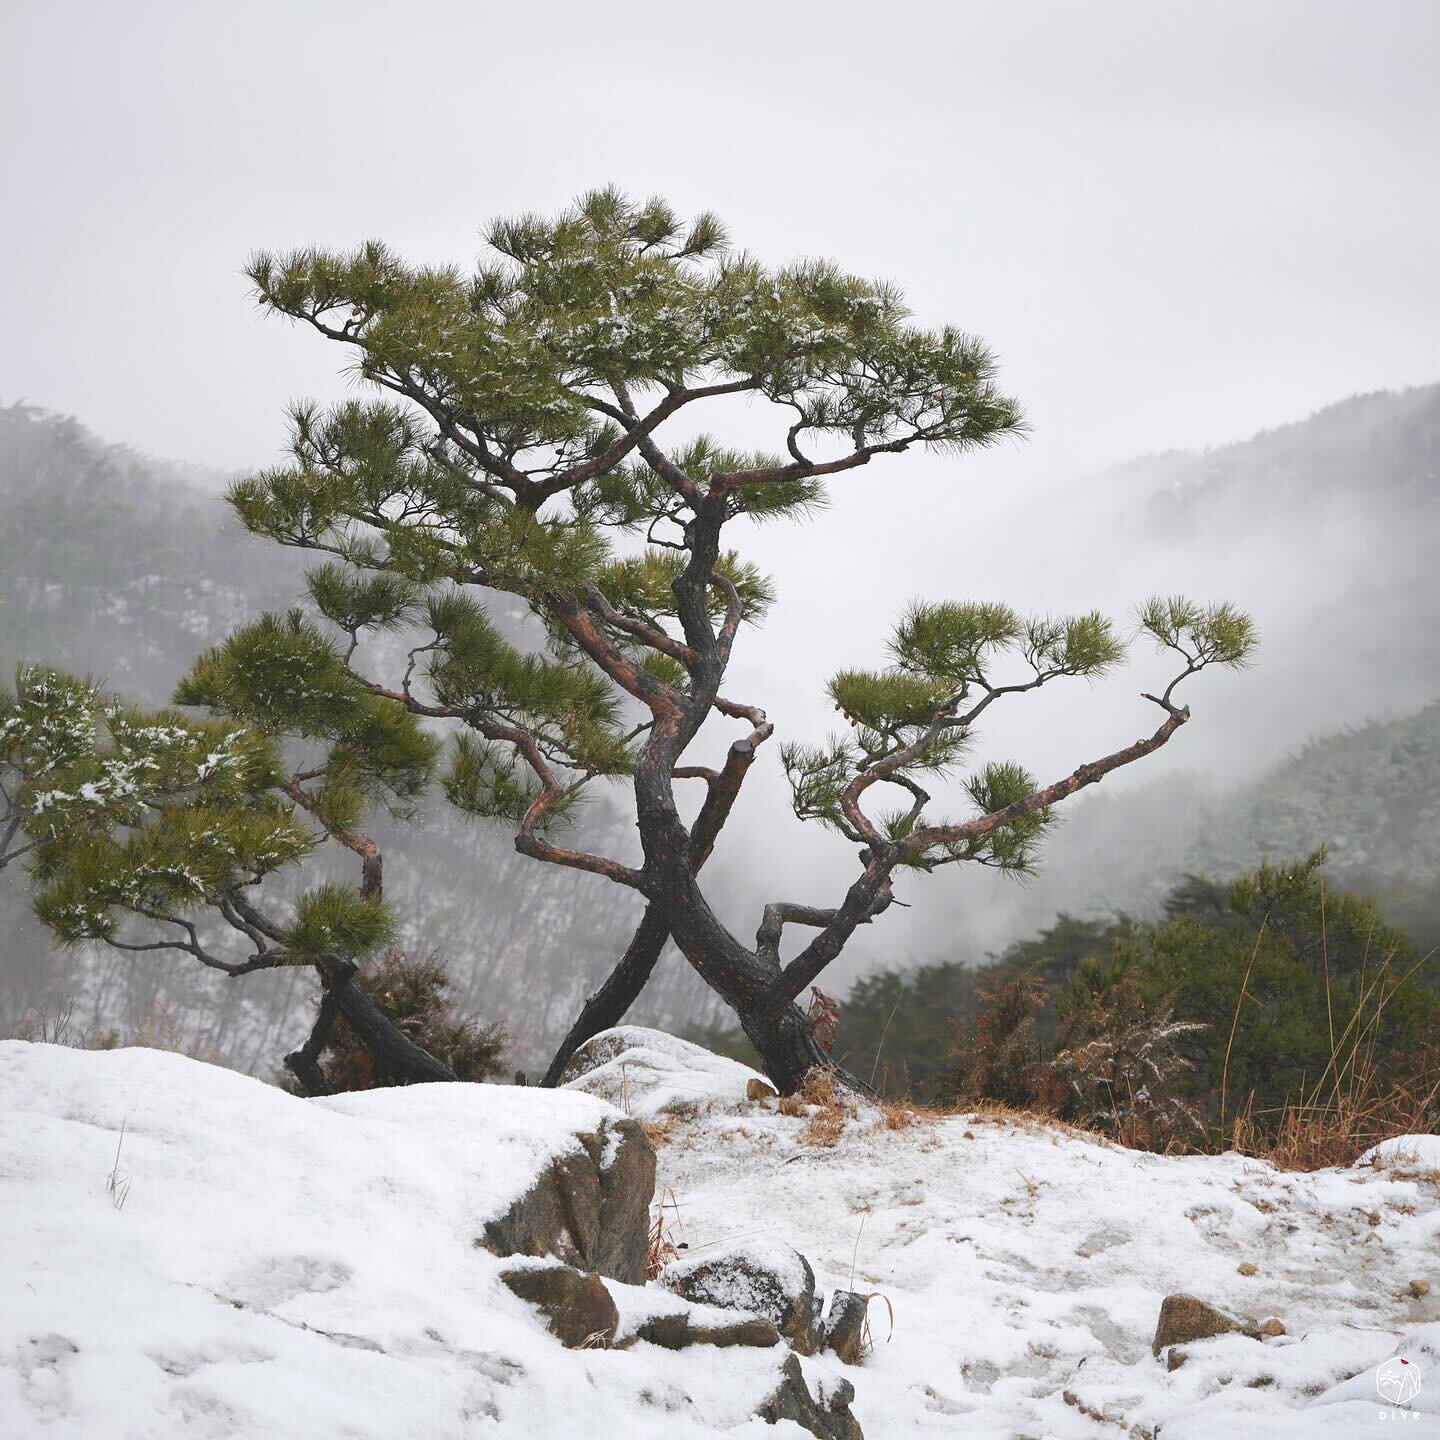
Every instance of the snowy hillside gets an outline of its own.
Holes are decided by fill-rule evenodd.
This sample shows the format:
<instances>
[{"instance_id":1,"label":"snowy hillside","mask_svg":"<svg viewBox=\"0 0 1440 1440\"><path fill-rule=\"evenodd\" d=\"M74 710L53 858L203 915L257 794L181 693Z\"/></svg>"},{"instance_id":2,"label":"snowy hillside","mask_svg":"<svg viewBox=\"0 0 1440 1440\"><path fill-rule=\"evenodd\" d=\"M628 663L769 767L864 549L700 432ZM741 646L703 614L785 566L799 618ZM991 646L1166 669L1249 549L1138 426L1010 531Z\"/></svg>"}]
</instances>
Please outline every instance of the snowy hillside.
<instances>
[{"instance_id":1,"label":"snowy hillside","mask_svg":"<svg viewBox=\"0 0 1440 1440\"><path fill-rule=\"evenodd\" d=\"M619 1098L656 1138L668 1236L687 1263L729 1241L789 1242L813 1263L820 1290L872 1290L873 1350L855 1367L827 1352L800 1362L812 1390L853 1382L853 1413L868 1440L926 1436L1269 1440L1368 1434L1380 1418L1409 1421L1402 1435L1440 1435L1440 1298L1423 1283L1440 1281L1440 1154L1403 1147L1370 1166L1293 1176L1238 1158L1165 1160L1043 1127L961 1117L889 1130L876 1110L835 1117L837 1143L810 1117L744 1098L747 1071L650 1032L628 1031L566 1092L454 1084L305 1101L227 1071L156 1051L85 1052L9 1041L0 1055L0 1436L57 1440L143 1440L174 1435L274 1440L344 1437L803 1436L790 1420L771 1427L753 1413L775 1386L785 1347L565 1349L498 1277L504 1262L474 1243L490 1221L583 1130L623 1119L596 1093ZM1286 1334L1258 1340L1234 1333L1188 1345L1179 1369L1150 1353L1160 1302L1172 1292L1189 1292L1241 1318L1281 1320ZM1374 1367L1401 1353L1429 1387L1399 1407L1377 1394ZM663 1295L608 1281L623 1314L673 1304Z\"/></svg>"}]
</instances>

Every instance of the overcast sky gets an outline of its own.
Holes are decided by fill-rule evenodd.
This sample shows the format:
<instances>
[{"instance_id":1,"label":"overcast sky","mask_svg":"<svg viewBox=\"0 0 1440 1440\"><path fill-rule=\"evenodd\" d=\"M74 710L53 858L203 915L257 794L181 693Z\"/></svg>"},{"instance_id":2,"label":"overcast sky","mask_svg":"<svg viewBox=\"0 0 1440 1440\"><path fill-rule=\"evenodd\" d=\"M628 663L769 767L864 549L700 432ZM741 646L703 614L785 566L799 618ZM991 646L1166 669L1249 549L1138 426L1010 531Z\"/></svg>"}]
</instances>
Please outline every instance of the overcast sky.
<instances>
[{"instance_id":1,"label":"overcast sky","mask_svg":"<svg viewBox=\"0 0 1440 1440\"><path fill-rule=\"evenodd\" d=\"M383 237L418 259L470 261L487 216L558 205L606 180L725 216L737 240L771 261L816 252L903 284L922 319L956 322L988 338L1035 425L1020 471L1059 480L1146 450L1236 438L1355 391L1440 379L1440 185L1440 5L1431 0L1018 3L728 3L718 8L649 3L179 3L5 0L0 16L4 228L0 228L0 394L75 413L105 438L230 469L269 461L282 437L280 407L294 392L333 393L333 358L319 342L257 319L238 270L249 249Z\"/></svg>"},{"instance_id":2,"label":"overcast sky","mask_svg":"<svg viewBox=\"0 0 1440 1440\"><path fill-rule=\"evenodd\" d=\"M965 460L910 455L841 481L833 508L797 546L791 531L762 531L751 552L778 574L783 604L765 633L737 654L736 691L768 706L786 735L824 734L821 684L838 663L876 663L885 630L911 594L1008 600L1023 608L1107 606L1179 586L1234 596L1268 620L1266 594L1326 582L1316 566L1276 581L1267 562L1249 575L1206 554L1126 555L1104 541L1115 492L1091 495L1084 477L1138 453L1236 440L1356 392L1440 381L1440 4L1435 0L1072 0L938 3L488 4L476 0L196 3L5 0L0 6L0 198L0 395L75 414L104 439L230 471L274 461L289 398L343 394L334 347L257 314L239 270L250 250L383 238L415 260L469 263L491 215L559 208L581 190L608 182L723 216L737 243L773 263L812 253L901 283L923 322L954 322L987 338L1033 426L1029 441ZM1039 770L1077 763L1154 723L1127 683L1125 711L1106 700L1078 721L1043 697L1016 733ZM1212 709L1206 739L1174 760L1194 764L1228 736ZM785 824L773 784L747 824Z\"/></svg>"}]
</instances>

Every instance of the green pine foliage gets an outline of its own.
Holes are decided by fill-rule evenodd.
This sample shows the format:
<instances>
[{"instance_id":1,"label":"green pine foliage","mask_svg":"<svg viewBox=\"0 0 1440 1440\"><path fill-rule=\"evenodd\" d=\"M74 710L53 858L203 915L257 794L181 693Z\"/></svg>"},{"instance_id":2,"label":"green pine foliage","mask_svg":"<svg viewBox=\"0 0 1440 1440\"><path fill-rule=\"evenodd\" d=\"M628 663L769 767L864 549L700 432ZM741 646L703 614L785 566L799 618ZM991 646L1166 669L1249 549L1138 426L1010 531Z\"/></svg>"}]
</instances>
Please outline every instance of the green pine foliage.
<instances>
[{"instance_id":1,"label":"green pine foliage","mask_svg":"<svg viewBox=\"0 0 1440 1440\"><path fill-rule=\"evenodd\" d=\"M174 710L144 711L105 695L98 683L29 664L18 669L12 689L0 687L0 798L0 863L23 852L41 877L53 877L66 854L107 843L117 834L140 835L157 817L172 824L181 812L224 814L276 784L281 771L278 752L266 738L226 720L194 722ZM265 851L267 824L262 822L250 839L258 851Z\"/></svg>"},{"instance_id":2,"label":"green pine foliage","mask_svg":"<svg viewBox=\"0 0 1440 1440\"><path fill-rule=\"evenodd\" d=\"M1177 651L1195 667L1210 662L1239 669L1250 663L1258 638L1251 618L1228 603L1202 606L1181 596L1153 597L1140 609L1140 623L1160 645Z\"/></svg>"},{"instance_id":3,"label":"green pine foliage","mask_svg":"<svg viewBox=\"0 0 1440 1440\"><path fill-rule=\"evenodd\" d=\"M231 720L193 720L174 710L143 712L105 695L96 683L28 665L18 670L14 689L0 691L0 760L8 822L0 822L11 853L25 856L35 884L35 911L63 942L114 939L120 916L187 916L235 886L254 882L305 857L314 839L274 796L284 771L274 741Z\"/></svg>"},{"instance_id":4,"label":"green pine foliage","mask_svg":"<svg viewBox=\"0 0 1440 1440\"><path fill-rule=\"evenodd\" d=\"M370 900L361 899L352 886L331 882L313 887L300 895L295 902L285 941L293 963L316 961L330 955L362 958L383 948L394 939L394 922L387 908Z\"/></svg>"},{"instance_id":5,"label":"green pine foliage","mask_svg":"<svg viewBox=\"0 0 1440 1440\"><path fill-rule=\"evenodd\" d=\"M442 779L444 794L451 805L464 815L482 819L501 820L518 827L541 794L541 785L530 772L522 768L509 747L461 732L452 742L448 767ZM551 809L551 823L563 818L580 796L572 788Z\"/></svg>"},{"instance_id":6,"label":"green pine foliage","mask_svg":"<svg viewBox=\"0 0 1440 1440\"><path fill-rule=\"evenodd\" d=\"M651 546L640 554L621 557L607 564L596 577L597 586L611 604L626 615L656 623L663 619L674 619L677 610L674 585L685 565L682 555L676 550ZM735 551L725 551L716 560L715 573L732 583L740 598L745 623L759 624L776 599L774 585L754 565L742 560ZM717 586L708 595L711 614L717 617L725 612L725 596Z\"/></svg>"},{"instance_id":7,"label":"green pine foliage","mask_svg":"<svg viewBox=\"0 0 1440 1440\"><path fill-rule=\"evenodd\" d=\"M914 602L898 624L889 645L891 664L883 670L844 670L830 680L829 698L851 728L848 736L832 737L822 746L787 743L781 753L796 815L821 822L852 839L859 838L845 810L844 797L867 774L909 791L913 803L882 816L883 834L898 843L925 826L948 827L956 822L925 813L931 798L920 783L927 776L946 777L963 759L985 710L1003 696L1030 691L1061 677L1098 679L1125 660L1126 648L1111 620L1095 612L1069 617L1022 616L1004 604ZM960 781L977 817L1017 809L1006 824L958 840L942 839L906 855L902 863L927 871L954 862L977 863L1018 875L1034 874L1042 841L1056 819L1048 806L1026 811L1022 803L1040 787L1037 778L1013 762L992 762ZM1139 611L1140 626L1161 648L1178 652L1187 665L1158 702L1166 708L1179 681L1211 664L1236 667L1248 664L1258 639L1249 618L1227 605L1204 607L1178 597L1149 600ZM1006 662L1022 667L1019 679L1000 677Z\"/></svg>"},{"instance_id":8,"label":"green pine foliage","mask_svg":"<svg viewBox=\"0 0 1440 1440\"><path fill-rule=\"evenodd\" d=\"M0 762L7 814L0 827L11 855L23 855L30 872L35 914L63 944L105 942L129 950L179 949L221 969L247 966L247 960L209 939L219 917L271 964L303 964L331 955L361 958L390 942L394 923L387 909L348 887L326 882L304 890L280 913L257 910L266 881L301 866L327 837L353 825L377 788L394 797L414 791L437 748L403 712L378 716L366 695L358 708L338 704L324 666L294 686L307 736L336 735L325 764L304 774L307 792L284 762L280 736L234 717L248 708L258 723L274 716L267 698L249 707L241 697L219 718L196 718L175 709L143 712L105 695L97 684L31 666L20 669L13 689L0 691ZM224 664L214 653L203 658L184 698L214 700ZM294 639L314 658L328 654L305 625L265 625L261 640ZM244 653L272 659L275 652L262 642Z\"/></svg>"},{"instance_id":9,"label":"green pine foliage","mask_svg":"<svg viewBox=\"0 0 1440 1440\"><path fill-rule=\"evenodd\" d=\"M400 690L423 682L432 711L462 724L441 783L461 813L518 824L553 824L567 815L591 778L626 774L633 762L614 679L600 677L559 618L578 602L620 618L607 634L649 677L679 691L686 685L676 592L698 493L724 494L727 516L801 519L825 503L823 471L800 447L841 442L860 456L914 444L959 451L1022 429L1019 409L995 387L993 359L973 336L914 327L897 290L813 260L774 270L730 249L723 226L710 214L685 224L663 201L634 202L610 188L585 195L564 215L496 221L486 233L492 255L473 272L409 265L377 241L345 254L312 250L254 256L248 268L261 308L302 321L357 352L359 372L383 398L292 410L291 462L234 485L229 502L255 534L336 557L308 576L312 609L349 639L343 652L301 619L269 617L198 666L190 694L262 724L303 730L345 697L352 657L365 634L405 633L410 658ZM832 688L838 707L860 727L858 746L829 754L793 746L785 755L802 814L838 823L838 796L857 767L914 741L977 668L984 648L1009 644L1055 674L1098 674L1114 657L1114 640L1097 616L1055 624L1021 621L1001 606L917 606L901 628L894 671L842 675ZM732 451L702 434L666 450L631 433L644 406L677 407L695 396L752 391L788 409L793 422L784 455ZM738 597L743 622L758 623L775 599L772 582L732 550L719 553L705 594L714 620ZM475 588L516 594L545 623L553 659L519 653L491 625ZM1008 832L955 847L943 856L1026 870L1047 818L1038 815ZM963 726L928 735L906 769L944 773L965 748ZM970 795L1008 794L1014 767L974 776ZM886 819L894 836L913 828L919 813ZM616 549L622 537L644 535L643 549Z\"/></svg>"},{"instance_id":10,"label":"green pine foliage","mask_svg":"<svg viewBox=\"0 0 1440 1440\"><path fill-rule=\"evenodd\" d=\"M310 575L311 604L351 639L340 665L347 668L362 633L399 629L413 636L404 682L428 681L433 710L475 733L452 751L445 792L464 813L530 826L562 817L587 781L630 769L614 667L576 636L577 609L600 617L609 644L660 685L680 692L688 681L677 584L692 554L690 535L703 502L723 502L725 516L800 519L825 502L824 475L912 445L958 452L1022 430L1019 408L995 386L995 364L981 342L955 329L915 327L896 288L812 259L774 270L730 249L723 226L710 214L685 223L660 199L638 203L609 188L587 194L561 216L497 220L486 234L491 253L474 272L410 265L377 241L343 254L312 249L254 256L248 268L261 308L302 322L355 352L360 373L383 397L292 411L291 463L240 482L229 500L254 533L338 558ZM829 691L852 734L822 747L791 743L781 755L800 814L865 839L843 797L859 776L908 790L912 800L879 821L900 862L925 869L965 860L1028 874L1050 820L1043 808L960 840L906 844L923 827L955 824L927 816L918 777L947 774L963 758L977 716L993 698L1064 677L1099 677L1124 657L1116 629L1101 616L1023 617L1002 604L915 603L895 630L888 669L842 671ZM757 393L789 415L785 454L734 452L702 434L665 450L654 436L667 416L695 398ZM1238 611L1175 600L1148 604L1141 624L1195 669L1246 660L1255 636ZM701 585L714 621L738 598L741 620L756 623L774 601L773 584L733 551L720 551ZM518 595L545 624L554 660L518 655L489 624L475 587ZM1035 783L1019 766L995 764L969 777L963 788L980 816L1025 800ZM1029 667L1023 683L1001 684L992 669L1006 655ZM276 710L304 710L312 697L277 690ZM317 655L316 686L323 692L330 658ZM644 535L642 550L617 550L621 537ZM312 641L292 621L291 648Z\"/></svg>"}]
</instances>

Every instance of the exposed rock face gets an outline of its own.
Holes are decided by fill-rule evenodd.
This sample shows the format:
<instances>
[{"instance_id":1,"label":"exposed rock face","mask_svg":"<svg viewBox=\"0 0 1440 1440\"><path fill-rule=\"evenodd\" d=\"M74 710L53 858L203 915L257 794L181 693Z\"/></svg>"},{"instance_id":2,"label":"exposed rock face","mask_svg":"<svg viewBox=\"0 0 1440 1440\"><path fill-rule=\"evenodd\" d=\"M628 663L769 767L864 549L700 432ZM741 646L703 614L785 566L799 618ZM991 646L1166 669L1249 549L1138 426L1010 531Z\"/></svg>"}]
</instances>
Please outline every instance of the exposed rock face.
<instances>
[{"instance_id":1,"label":"exposed rock face","mask_svg":"<svg viewBox=\"0 0 1440 1440\"><path fill-rule=\"evenodd\" d=\"M829 1312L824 1324L823 1347L834 1352L843 1363L854 1365L860 1364L870 1297L856 1292L837 1290L833 1295Z\"/></svg>"},{"instance_id":2,"label":"exposed rock face","mask_svg":"<svg viewBox=\"0 0 1440 1440\"><path fill-rule=\"evenodd\" d=\"M807 1260L791 1247L774 1241L750 1241L719 1249L670 1268L664 1282L675 1292L692 1301L731 1310L740 1310L770 1321L798 1354L813 1354L819 1338L818 1303L813 1271Z\"/></svg>"},{"instance_id":3,"label":"exposed rock face","mask_svg":"<svg viewBox=\"0 0 1440 1440\"><path fill-rule=\"evenodd\" d=\"M805 1382L798 1359L792 1354L785 1358L780 1385L755 1413L772 1426L783 1419L792 1421L820 1440L864 1440L862 1429L849 1408L854 1396L854 1387L847 1381L841 1381L828 1392L817 1385L818 1395L812 1396Z\"/></svg>"},{"instance_id":4,"label":"exposed rock face","mask_svg":"<svg viewBox=\"0 0 1440 1440\"><path fill-rule=\"evenodd\" d=\"M1163 1300L1152 1346L1152 1354L1157 1356L1169 1346L1186 1344L1228 1333L1240 1333L1259 1339L1259 1332L1252 1323L1230 1316L1196 1297L1185 1294L1174 1294Z\"/></svg>"},{"instance_id":5,"label":"exposed rock face","mask_svg":"<svg viewBox=\"0 0 1440 1440\"><path fill-rule=\"evenodd\" d=\"M515 1294L541 1311L551 1332L568 1348L587 1346L608 1346L613 1339L619 1322L619 1315L613 1299L598 1274L583 1272L558 1261L510 1265L499 1272L499 1279Z\"/></svg>"},{"instance_id":6,"label":"exposed rock face","mask_svg":"<svg viewBox=\"0 0 1440 1440\"><path fill-rule=\"evenodd\" d=\"M655 1155L639 1124L630 1118L603 1119L594 1131L577 1134L575 1148L551 1162L527 1192L501 1216L487 1223L477 1243L498 1255L552 1256L575 1267L630 1283L643 1283L645 1278L650 1208L655 1182Z\"/></svg>"},{"instance_id":7,"label":"exposed rock face","mask_svg":"<svg viewBox=\"0 0 1440 1440\"><path fill-rule=\"evenodd\" d=\"M640 1323L635 1331L635 1337L673 1351L701 1344L724 1348L734 1346L771 1347L780 1344L780 1333L771 1321L746 1315L737 1315L732 1319L716 1324L699 1323L692 1315L682 1312L655 1315Z\"/></svg>"}]
</instances>

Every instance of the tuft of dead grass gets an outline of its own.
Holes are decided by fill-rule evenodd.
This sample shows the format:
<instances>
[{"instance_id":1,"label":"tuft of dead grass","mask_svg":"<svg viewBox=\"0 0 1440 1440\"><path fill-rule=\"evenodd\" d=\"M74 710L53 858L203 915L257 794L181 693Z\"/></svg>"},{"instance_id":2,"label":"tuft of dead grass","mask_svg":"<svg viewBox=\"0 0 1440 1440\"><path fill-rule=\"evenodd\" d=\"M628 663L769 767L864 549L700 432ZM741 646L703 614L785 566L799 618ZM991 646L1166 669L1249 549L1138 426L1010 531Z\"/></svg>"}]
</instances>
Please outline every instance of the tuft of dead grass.
<instances>
[{"instance_id":1,"label":"tuft of dead grass","mask_svg":"<svg viewBox=\"0 0 1440 1440\"><path fill-rule=\"evenodd\" d=\"M833 1072L817 1067L808 1074L800 1090L792 1095L780 1097L776 1104L778 1113L807 1121L798 1139L802 1145L830 1149L840 1140L848 1123L860 1115L862 1100L842 1082L838 1083ZM951 1112L910 1103L880 1100L876 1105L884 1130L903 1131L937 1124Z\"/></svg>"},{"instance_id":2,"label":"tuft of dead grass","mask_svg":"<svg viewBox=\"0 0 1440 1440\"><path fill-rule=\"evenodd\" d=\"M1362 969L1362 984L1351 1015L1337 1031L1337 1014L1326 967L1326 998L1330 1021L1331 1053L1318 1080L1308 1091L1278 1107L1256 1112L1252 1096L1230 1125L1230 1149L1263 1157L1279 1169L1304 1172L1350 1164L1370 1147L1396 1135L1433 1132L1440 1124L1440 1045L1433 1042L1416 1054L1405 1055L1403 1065L1381 1064L1386 1044L1384 1025L1386 1008L1399 987L1432 958L1428 953L1402 974L1396 973L1397 954L1393 949ZM1321 888L1321 943L1323 956L1328 936ZM1231 1039L1246 994L1242 983ZM1225 1117L1225 1076L1222 1075L1220 1115Z\"/></svg>"},{"instance_id":3,"label":"tuft of dead grass","mask_svg":"<svg viewBox=\"0 0 1440 1440\"><path fill-rule=\"evenodd\" d=\"M209 1063L217 1063L218 1053L214 1046L187 1034L163 1002L157 1002L155 1010L149 1014L137 1017L132 1022L128 1040L129 1045L171 1052Z\"/></svg>"},{"instance_id":4,"label":"tuft of dead grass","mask_svg":"<svg viewBox=\"0 0 1440 1440\"><path fill-rule=\"evenodd\" d=\"M1033 1134L1058 1134L1105 1147L1116 1148L1119 1143L1110 1136L1063 1119L1051 1111L1035 1108L1023 1108L996 1101L982 1101L974 1104L960 1105L950 1114L966 1116L971 1125L1003 1126Z\"/></svg>"},{"instance_id":5,"label":"tuft of dead grass","mask_svg":"<svg viewBox=\"0 0 1440 1440\"><path fill-rule=\"evenodd\" d=\"M876 1343L870 1321L870 1304L877 1299L881 1300L886 1307L888 1318L888 1330L884 1343L889 1344L893 1337L895 1326L895 1316L894 1307L889 1297L882 1292L873 1291L865 1295L866 1315L862 1326L860 1340L860 1359L872 1353L876 1347Z\"/></svg>"},{"instance_id":6,"label":"tuft of dead grass","mask_svg":"<svg viewBox=\"0 0 1440 1440\"><path fill-rule=\"evenodd\" d=\"M667 1186L661 1190L648 1234L646 1269L646 1280L655 1280L678 1255L679 1251L676 1238L680 1228L678 1201L672 1188Z\"/></svg>"},{"instance_id":7,"label":"tuft of dead grass","mask_svg":"<svg viewBox=\"0 0 1440 1440\"><path fill-rule=\"evenodd\" d=\"M123 1210L131 1188L132 1178L129 1172L121 1170L120 1165L127 1122L123 1119L119 1134L114 1163L106 1179L106 1192L110 1198L113 1208L118 1211Z\"/></svg>"},{"instance_id":8,"label":"tuft of dead grass","mask_svg":"<svg viewBox=\"0 0 1440 1440\"><path fill-rule=\"evenodd\" d=\"M942 1117L936 1112L922 1109L909 1105L892 1102L882 1102L879 1107L884 1127L887 1131L901 1131L936 1122Z\"/></svg>"},{"instance_id":9,"label":"tuft of dead grass","mask_svg":"<svg viewBox=\"0 0 1440 1440\"><path fill-rule=\"evenodd\" d=\"M853 1095L842 1086L837 1086L833 1073L821 1067L809 1071L798 1093L780 1097L777 1108L781 1114L797 1118L805 1118L807 1122L799 1137L800 1144L822 1148L834 1147L843 1133L847 1123L858 1114L858 1104Z\"/></svg>"},{"instance_id":10,"label":"tuft of dead grass","mask_svg":"<svg viewBox=\"0 0 1440 1440\"><path fill-rule=\"evenodd\" d=\"M44 1043L91 1051L108 1051L124 1046L161 1050L212 1063L217 1063L218 1053L213 1045L187 1034L170 1010L160 1001L149 1014L133 1016L127 1032L82 1025L75 1019L76 1001L70 999L59 1003L54 1009L32 1009L16 1028L11 1038L27 1042Z\"/></svg>"},{"instance_id":11,"label":"tuft of dead grass","mask_svg":"<svg viewBox=\"0 0 1440 1440\"><path fill-rule=\"evenodd\" d=\"M650 1119L639 1121L642 1133L653 1149L658 1149L672 1141L679 1118L672 1114L662 1114Z\"/></svg>"}]
</instances>

